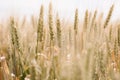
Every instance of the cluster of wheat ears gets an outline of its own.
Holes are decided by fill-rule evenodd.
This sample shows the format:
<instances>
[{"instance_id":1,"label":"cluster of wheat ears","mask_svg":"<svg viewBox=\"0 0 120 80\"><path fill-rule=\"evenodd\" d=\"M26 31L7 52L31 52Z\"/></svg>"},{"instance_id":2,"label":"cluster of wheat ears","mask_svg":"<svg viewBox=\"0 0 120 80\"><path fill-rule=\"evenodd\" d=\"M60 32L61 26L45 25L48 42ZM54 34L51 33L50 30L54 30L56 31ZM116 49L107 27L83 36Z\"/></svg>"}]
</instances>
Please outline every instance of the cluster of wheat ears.
<instances>
[{"instance_id":1,"label":"cluster of wheat ears","mask_svg":"<svg viewBox=\"0 0 120 80\"><path fill-rule=\"evenodd\" d=\"M47 21L44 20L44 6L42 5L40 9L39 19L33 16L32 16L30 21L27 21L25 17L21 22L20 20L13 17L9 17L11 18L5 23L1 23L0 26L0 80L120 80L120 25L119 21L110 22L110 18L112 17L112 13L114 8L114 5L112 5L105 20L104 21L103 14L98 12L96 9L94 13L93 13L87 10L86 9L84 21L80 20L78 16L79 16L78 9L75 10L74 23L68 21L66 25L64 20L60 20L58 13L54 18L52 9L52 5L50 2L49 6L48 17Z\"/></svg>"}]
</instances>

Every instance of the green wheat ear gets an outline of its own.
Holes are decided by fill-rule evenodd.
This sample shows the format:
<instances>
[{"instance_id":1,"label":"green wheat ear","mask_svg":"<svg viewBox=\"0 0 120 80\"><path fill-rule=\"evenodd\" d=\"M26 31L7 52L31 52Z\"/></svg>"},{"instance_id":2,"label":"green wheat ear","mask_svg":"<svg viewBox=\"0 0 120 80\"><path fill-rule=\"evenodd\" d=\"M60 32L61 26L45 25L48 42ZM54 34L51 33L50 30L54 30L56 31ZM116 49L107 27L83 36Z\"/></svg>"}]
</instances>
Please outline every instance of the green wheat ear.
<instances>
[{"instance_id":1,"label":"green wheat ear","mask_svg":"<svg viewBox=\"0 0 120 80\"><path fill-rule=\"evenodd\" d=\"M37 33L37 40L36 53L43 51L41 50L44 45L42 44L43 40L43 35L44 31L43 33L44 23L44 10L43 5L41 5L39 18L38 22Z\"/></svg>"},{"instance_id":2,"label":"green wheat ear","mask_svg":"<svg viewBox=\"0 0 120 80\"><path fill-rule=\"evenodd\" d=\"M111 18L113 12L114 6L115 5L112 5L109 11L108 15L104 24L104 28L106 28Z\"/></svg>"}]
</instances>

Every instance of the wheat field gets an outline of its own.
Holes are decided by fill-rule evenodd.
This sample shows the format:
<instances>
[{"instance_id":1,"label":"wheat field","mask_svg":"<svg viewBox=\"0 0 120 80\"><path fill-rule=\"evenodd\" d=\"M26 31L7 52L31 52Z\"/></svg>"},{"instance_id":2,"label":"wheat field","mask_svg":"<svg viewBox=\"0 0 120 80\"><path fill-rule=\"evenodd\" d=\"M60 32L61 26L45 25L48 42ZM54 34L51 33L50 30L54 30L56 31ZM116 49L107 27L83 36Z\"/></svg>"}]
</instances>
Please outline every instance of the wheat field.
<instances>
[{"instance_id":1,"label":"wheat field","mask_svg":"<svg viewBox=\"0 0 120 80\"><path fill-rule=\"evenodd\" d=\"M112 14L114 10L114 5L111 5L110 9L108 13L105 18L103 17L104 13L100 13L100 12L96 10L93 12L88 11L90 10L86 10L84 15L84 19L82 22L82 19L78 17L80 16L78 9L75 10L74 21L70 23L69 19L67 23L59 17L59 13L56 13L56 15L53 15L52 3L50 3L48 13L47 20L45 20L44 14L44 5L41 5L40 10L39 17L35 18L34 14L29 21L27 21L25 16L23 20L19 20L19 19L12 16L4 23L0 23L0 80L120 80L120 21L116 20L117 21L111 21Z\"/></svg>"}]
</instances>

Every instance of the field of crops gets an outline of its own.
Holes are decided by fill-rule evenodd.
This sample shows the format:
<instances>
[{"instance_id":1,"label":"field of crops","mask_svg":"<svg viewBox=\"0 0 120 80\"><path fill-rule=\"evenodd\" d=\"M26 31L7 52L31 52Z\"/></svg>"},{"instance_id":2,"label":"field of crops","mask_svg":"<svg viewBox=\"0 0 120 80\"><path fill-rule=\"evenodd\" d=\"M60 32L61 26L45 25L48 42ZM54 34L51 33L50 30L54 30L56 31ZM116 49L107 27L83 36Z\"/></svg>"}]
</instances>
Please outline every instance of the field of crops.
<instances>
[{"instance_id":1,"label":"field of crops","mask_svg":"<svg viewBox=\"0 0 120 80\"><path fill-rule=\"evenodd\" d=\"M100 12L96 10L93 12L88 11L90 10L86 10L84 15L84 19L82 19L78 16L80 16L78 9L75 10L74 21L72 21L68 20L67 22L63 20L59 17L59 13L56 13L56 15L53 15L53 12L52 5L50 2L49 6L49 10L47 16L47 20L45 20L44 5L41 5L40 10L39 17L30 16L32 18L28 21L25 16L24 19L20 20L19 19L12 16L7 20L4 23L0 22L0 80L120 80L120 21L117 20L111 21L112 14L114 10L114 5L111 5L110 9L108 13L105 18L103 17L104 13L98 13Z\"/></svg>"}]
</instances>

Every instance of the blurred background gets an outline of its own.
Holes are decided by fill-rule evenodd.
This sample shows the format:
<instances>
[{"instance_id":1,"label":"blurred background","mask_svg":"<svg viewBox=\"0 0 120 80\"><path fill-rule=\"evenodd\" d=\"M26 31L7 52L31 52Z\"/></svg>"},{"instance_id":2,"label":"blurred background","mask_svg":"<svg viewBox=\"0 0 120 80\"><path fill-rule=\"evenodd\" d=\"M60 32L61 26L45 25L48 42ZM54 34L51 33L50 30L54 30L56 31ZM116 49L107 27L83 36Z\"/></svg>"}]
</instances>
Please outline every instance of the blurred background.
<instances>
[{"instance_id":1,"label":"blurred background","mask_svg":"<svg viewBox=\"0 0 120 80\"><path fill-rule=\"evenodd\" d=\"M49 2L52 1L53 6L54 10L54 13L58 12L60 16L61 17L69 19L73 19L74 18L74 12L77 7L79 10L80 17L84 17L85 10L88 9L89 11L93 11L97 9L99 12L103 12L105 16L108 13L109 9L112 4L115 4L115 9L113 13L112 20L116 20L115 19L120 17L120 0L4 0L0 0L0 20L5 20L7 18L12 15L21 17L21 18L25 16L28 18L32 15L38 16L39 14L40 5L43 4L45 9L45 13L47 13ZM73 16L71 16L72 14Z\"/></svg>"}]
</instances>

